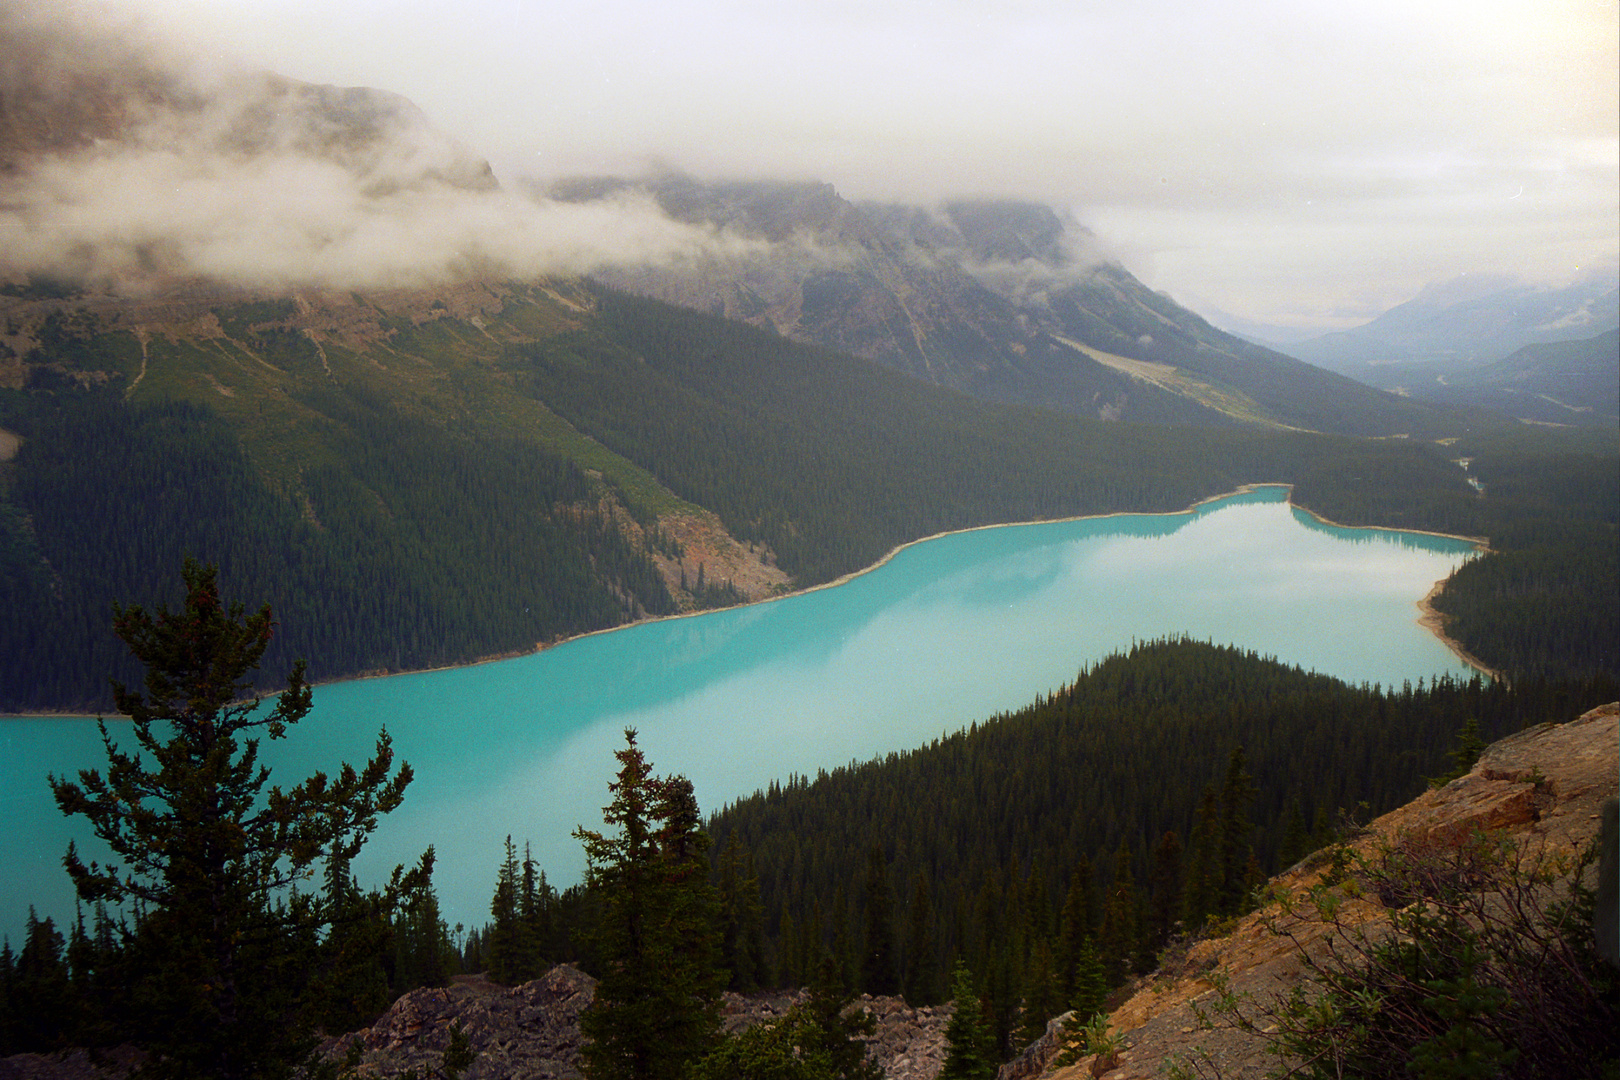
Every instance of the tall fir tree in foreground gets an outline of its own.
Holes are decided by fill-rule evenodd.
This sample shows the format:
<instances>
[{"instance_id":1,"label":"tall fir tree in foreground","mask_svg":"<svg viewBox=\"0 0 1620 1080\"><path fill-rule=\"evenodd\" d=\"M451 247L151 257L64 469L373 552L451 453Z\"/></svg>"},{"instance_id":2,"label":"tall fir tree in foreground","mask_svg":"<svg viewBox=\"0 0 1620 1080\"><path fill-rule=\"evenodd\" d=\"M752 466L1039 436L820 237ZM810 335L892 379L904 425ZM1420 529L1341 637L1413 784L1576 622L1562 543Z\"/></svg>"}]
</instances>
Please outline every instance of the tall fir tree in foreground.
<instances>
[{"instance_id":1,"label":"tall fir tree in foreground","mask_svg":"<svg viewBox=\"0 0 1620 1080\"><path fill-rule=\"evenodd\" d=\"M187 595L179 611L115 607L114 629L147 671L139 691L114 683L116 708L132 720L136 752L121 751L98 721L108 760L106 772L82 770L76 782L50 777L57 804L66 815L84 815L118 862L86 864L71 843L64 861L79 895L87 904L131 904L137 916L133 947L143 959L137 1023L155 1057L148 1072L172 1077L268 1077L283 1074L305 1046L306 1022L299 997L309 974L296 945L321 929L324 909L311 898L286 893L324 859L346 867L384 815L399 806L412 774L407 764L393 771L390 739L380 732L375 755L359 773L345 763L333 779L319 772L290 789L267 787L271 771L258 761L259 735L278 740L310 711L312 694L298 662L273 706L262 710L251 678L275 630L269 605L248 616L240 603L221 604L215 569L187 559L182 571Z\"/></svg>"},{"instance_id":2,"label":"tall fir tree in foreground","mask_svg":"<svg viewBox=\"0 0 1620 1080\"><path fill-rule=\"evenodd\" d=\"M603 815L608 831L576 830L587 854L586 884L598 915L592 936L601 971L593 1003L580 1022L589 1041L581 1055L589 1080L677 1080L717 1045L719 1034L719 996L726 979L719 958L717 903L708 876L708 837L700 827L699 810L690 781L681 776L656 777L636 743L635 730L626 729L626 747L615 754L621 769L609 788L612 798Z\"/></svg>"}]
</instances>

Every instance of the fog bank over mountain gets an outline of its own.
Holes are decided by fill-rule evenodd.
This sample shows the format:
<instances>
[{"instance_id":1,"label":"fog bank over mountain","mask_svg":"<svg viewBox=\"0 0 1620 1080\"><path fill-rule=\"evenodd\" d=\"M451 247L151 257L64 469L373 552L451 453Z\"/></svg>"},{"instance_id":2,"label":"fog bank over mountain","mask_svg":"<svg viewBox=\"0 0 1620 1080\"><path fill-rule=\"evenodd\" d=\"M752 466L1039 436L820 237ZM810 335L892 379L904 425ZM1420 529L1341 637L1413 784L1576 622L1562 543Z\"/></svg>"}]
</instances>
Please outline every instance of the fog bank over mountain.
<instances>
[{"instance_id":1,"label":"fog bank over mountain","mask_svg":"<svg viewBox=\"0 0 1620 1080\"><path fill-rule=\"evenodd\" d=\"M92 28L4 9L0 16L0 162L0 276L62 278L97 287L137 293L194 278L250 287L419 285L471 277L586 273L608 264L678 261L739 246L717 230L673 221L650 200L633 192L586 206L534 200L504 191L486 161L432 126L414 103L384 90L315 85L261 72L211 70L106 27Z\"/></svg>"},{"instance_id":2,"label":"fog bank over mountain","mask_svg":"<svg viewBox=\"0 0 1620 1080\"><path fill-rule=\"evenodd\" d=\"M699 258L732 238L678 228L646 207L533 207L455 186L457 159L489 163L507 191L522 179L675 170L720 181L827 181L848 201L930 206L963 197L1043 203L1088 224L1149 287L1259 322L1325 331L1359 325L1439 279L1488 270L1559 284L1615 250L1617 38L1614 6L1575 0L1340 5L1149 3L1115 11L1044 0L997 6L970 2L746 5L729 0L529 5L471 0L453 10L416 0L334 4L304 0L5 0L7 81L44 59L79 67L73 91L56 94L63 124L22 124L56 154L86 151L71 135L138 118L139 110L107 104L129 85L146 108L203 87L228 117L271 95L296 112L297 93L244 82L231 72L273 70L305 87L379 87L405 95L422 113L389 127L415 145L362 163L274 139L254 168L219 166L216 143L147 141L119 192L120 169L105 161L81 179L40 167L4 196L0 229L29 231L29 249L9 259L129 276L169 264L264 281L292 272L309 279L409 282L484 266L558 270ZM0 136L18 135L14 117L0 117ZM18 48L19 29L33 34L36 48ZM444 148L442 131L472 150Z\"/></svg>"}]
</instances>

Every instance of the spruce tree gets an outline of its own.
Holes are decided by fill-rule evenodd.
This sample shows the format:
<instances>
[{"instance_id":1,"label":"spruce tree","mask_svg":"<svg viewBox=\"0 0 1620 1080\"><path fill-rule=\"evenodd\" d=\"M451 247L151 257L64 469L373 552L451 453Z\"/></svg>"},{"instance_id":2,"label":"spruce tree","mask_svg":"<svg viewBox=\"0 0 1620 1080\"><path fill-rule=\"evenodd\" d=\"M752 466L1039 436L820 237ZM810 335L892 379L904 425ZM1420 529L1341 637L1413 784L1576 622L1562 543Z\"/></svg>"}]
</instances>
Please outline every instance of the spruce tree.
<instances>
[{"instance_id":1,"label":"spruce tree","mask_svg":"<svg viewBox=\"0 0 1620 1080\"><path fill-rule=\"evenodd\" d=\"M543 872L532 855L531 845L526 842L522 861L517 913L519 922L516 981L525 981L537 978L545 973L554 945L554 897Z\"/></svg>"},{"instance_id":2,"label":"spruce tree","mask_svg":"<svg viewBox=\"0 0 1620 1080\"><path fill-rule=\"evenodd\" d=\"M1201 796L1193 829L1189 840L1182 908L1183 921L1189 930L1197 932L1203 928L1208 917L1217 911L1220 888L1220 802L1214 788L1206 785Z\"/></svg>"},{"instance_id":3,"label":"spruce tree","mask_svg":"<svg viewBox=\"0 0 1620 1080\"><path fill-rule=\"evenodd\" d=\"M1250 843L1253 827L1248 811L1258 792L1253 779L1245 770L1245 755L1240 745L1232 750L1220 798L1221 815L1218 848L1218 886L1216 899L1218 913L1227 916L1238 914L1246 907L1247 887L1246 868L1251 855Z\"/></svg>"},{"instance_id":4,"label":"spruce tree","mask_svg":"<svg viewBox=\"0 0 1620 1080\"><path fill-rule=\"evenodd\" d=\"M1122 843L1115 856L1114 880L1108 892L1098 946L1108 986L1120 985L1127 977L1136 949L1138 907L1129 849Z\"/></svg>"},{"instance_id":5,"label":"spruce tree","mask_svg":"<svg viewBox=\"0 0 1620 1080\"><path fill-rule=\"evenodd\" d=\"M1284 832L1278 848L1277 863L1280 869L1290 867L1311 851L1309 834L1306 829L1304 815L1300 800L1297 794L1291 798L1285 820Z\"/></svg>"},{"instance_id":6,"label":"spruce tree","mask_svg":"<svg viewBox=\"0 0 1620 1080\"><path fill-rule=\"evenodd\" d=\"M1044 937L1036 940L1025 979L1025 993L1017 1041L1018 1046L1027 1046L1043 1036L1049 1020L1064 1011L1062 991L1055 972L1052 950L1048 940Z\"/></svg>"},{"instance_id":7,"label":"spruce tree","mask_svg":"<svg viewBox=\"0 0 1620 1080\"><path fill-rule=\"evenodd\" d=\"M932 928L933 919L928 896L927 880L919 871L914 878L911 902L907 910L907 926L904 961L905 969L903 993L907 1002L914 1007L935 1004L941 1000Z\"/></svg>"},{"instance_id":8,"label":"spruce tree","mask_svg":"<svg viewBox=\"0 0 1620 1080\"><path fill-rule=\"evenodd\" d=\"M770 978L766 958L758 878L752 871L751 860L745 867L743 850L737 834L732 832L720 857L718 887L722 960L728 976L728 990L744 993L754 991Z\"/></svg>"},{"instance_id":9,"label":"spruce tree","mask_svg":"<svg viewBox=\"0 0 1620 1080\"><path fill-rule=\"evenodd\" d=\"M1148 892L1148 908L1143 937L1143 947L1148 954L1155 956L1165 945L1174 929L1181 907L1181 882L1182 848L1179 838L1174 831L1166 831L1154 846Z\"/></svg>"},{"instance_id":10,"label":"spruce tree","mask_svg":"<svg viewBox=\"0 0 1620 1080\"><path fill-rule=\"evenodd\" d=\"M985 1021L981 1003L974 990L971 972L959 961L953 973L952 984L953 1011L946 1030L947 1056L938 1080L992 1080L997 1071L992 1035Z\"/></svg>"},{"instance_id":11,"label":"spruce tree","mask_svg":"<svg viewBox=\"0 0 1620 1080\"><path fill-rule=\"evenodd\" d=\"M1068 1004L1082 1024L1103 1010L1109 989L1101 960L1091 939L1087 937L1082 943L1077 960L1074 985Z\"/></svg>"},{"instance_id":12,"label":"spruce tree","mask_svg":"<svg viewBox=\"0 0 1620 1080\"><path fill-rule=\"evenodd\" d=\"M346 859L334 857L328 859L323 872L323 885L318 901L328 933L313 950L313 975L305 995L307 1014L315 1026L330 1032L349 1031L371 1022L389 1003L389 980L382 961L389 950L389 927L380 908L380 896L365 894L355 881Z\"/></svg>"},{"instance_id":13,"label":"spruce tree","mask_svg":"<svg viewBox=\"0 0 1620 1080\"><path fill-rule=\"evenodd\" d=\"M899 991L894 950L893 922L886 864L880 847L875 845L868 852L865 882L864 942L861 972L861 988L871 995L893 995Z\"/></svg>"},{"instance_id":14,"label":"spruce tree","mask_svg":"<svg viewBox=\"0 0 1620 1080\"><path fill-rule=\"evenodd\" d=\"M485 940L487 972L492 981L511 986L517 982L521 958L521 927L519 865L512 836L508 835L505 840L504 856L498 872L496 886L491 902L491 919Z\"/></svg>"},{"instance_id":15,"label":"spruce tree","mask_svg":"<svg viewBox=\"0 0 1620 1080\"><path fill-rule=\"evenodd\" d=\"M407 765L393 772L390 740L381 732L373 759L359 772L345 764L333 779L320 772L291 788L267 787L270 771L258 761L259 736L277 740L308 713L312 701L302 662L295 664L273 706L261 710L253 676L276 628L268 605L247 616L242 605L221 603L215 569L187 558L182 571L186 594L180 611L114 606L114 630L146 670L141 689L113 685L116 708L132 720L136 752L121 751L98 721L109 762L105 773L84 769L76 782L50 777L55 800L66 815L84 815L118 861L86 864L71 843L64 862L82 900L135 905L146 965L142 999L154 1074L225 1079L278 1073L308 1045L297 992L307 976L290 943L323 923L322 913L306 898L278 899L322 858L353 859L381 817L399 805L412 774Z\"/></svg>"},{"instance_id":16,"label":"spruce tree","mask_svg":"<svg viewBox=\"0 0 1620 1080\"><path fill-rule=\"evenodd\" d=\"M420 874L413 888L404 896L393 921L393 975L391 989L395 996L421 987L446 987L457 963L432 882L434 849L430 846L423 858Z\"/></svg>"},{"instance_id":17,"label":"spruce tree","mask_svg":"<svg viewBox=\"0 0 1620 1080\"><path fill-rule=\"evenodd\" d=\"M707 836L700 828L699 810L689 781L680 776L657 778L636 743L635 730L626 729L626 747L615 753L620 765L603 818L609 832L576 829L587 855L586 885L597 908L597 921L590 934L601 969L594 1002L580 1022L588 1040L581 1058L589 1080L679 1080L716 1045L719 1034L719 995L726 979L719 961L716 903L708 879Z\"/></svg>"},{"instance_id":18,"label":"spruce tree","mask_svg":"<svg viewBox=\"0 0 1620 1080\"><path fill-rule=\"evenodd\" d=\"M1089 860L1082 855L1071 872L1069 886L1060 915L1059 938L1056 961L1061 989L1066 997L1072 994L1078 965L1083 947L1093 934L1093 907L1090 866Z\"/></svg>"}]
</instances>

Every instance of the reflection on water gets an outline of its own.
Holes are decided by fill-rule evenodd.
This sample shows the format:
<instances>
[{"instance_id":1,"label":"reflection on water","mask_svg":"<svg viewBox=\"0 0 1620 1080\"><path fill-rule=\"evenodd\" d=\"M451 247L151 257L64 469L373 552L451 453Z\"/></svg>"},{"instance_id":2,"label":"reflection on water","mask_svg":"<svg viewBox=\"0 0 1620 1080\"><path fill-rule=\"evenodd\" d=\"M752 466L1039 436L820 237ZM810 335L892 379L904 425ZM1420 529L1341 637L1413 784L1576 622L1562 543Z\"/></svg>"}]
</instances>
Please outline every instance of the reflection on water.
<instances>
[{"instance_id":1,"label":"reflection on water","mask_svg":"<svg viewBox=\"0 0 1620 1080\"><path fill-rule=\"evenodd\" d=\"M1282 488L1265 488L1174 515L1138 515L982 530L942 537L904 549L881 567L844 584L745 608L649 624L577 640L529 657L473 667L320 687L313 715L267 754L283 784L367 755L382 724L417 775L403 808L386 821L356 868L367 881L435 844L439 895L450 922L483 923L505 835L531 840L553 883L575 881L584 863L571 830L598 824L623 727L634 726L657 769L689 774L707 810L776 780L919 744L969 723L1020 706L1072 679L1081 668L1137 641L1181 634L1240 646L1356 682L1400 683L1468 669L1417 623L1416 602L1472 552L1468 543L1447 538L1330 526L1288 506ZM71 829L50 800L43 775L105 764L93 724L81 720L0 721L0 866L0 929L16 939L30 902L59 917L72 912L71 892L59 863Z\"/></svg>"}]
</instances>

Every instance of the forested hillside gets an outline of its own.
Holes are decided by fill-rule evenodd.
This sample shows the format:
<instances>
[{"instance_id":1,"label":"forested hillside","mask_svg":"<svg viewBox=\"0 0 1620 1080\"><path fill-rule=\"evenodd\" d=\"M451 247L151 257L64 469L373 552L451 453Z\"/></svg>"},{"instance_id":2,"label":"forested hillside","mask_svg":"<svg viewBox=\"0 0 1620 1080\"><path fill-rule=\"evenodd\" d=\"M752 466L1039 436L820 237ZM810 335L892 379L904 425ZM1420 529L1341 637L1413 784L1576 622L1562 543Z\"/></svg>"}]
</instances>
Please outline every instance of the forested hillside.
<instances>
[{"instance_id":1,"label":"forested hillside","mask_svg":"<svg viewBox=\"0 0 1620 1080\"><path fill-rule=\"evenodd\" d=\"M148 604L164 597L164 575L187 554L216 563L232 591L272 597L287 629L272 645L268 665L309 657L316 678L457 663L738 595L686 558L665 527L706 514L739 542L736 551L807 586L868 566L898 544L937 532L999 522L1112 512L1176 510L1249 481L1293 482L1296 501L1344 524L1384 524L1482 536L1523 559L1505 579L1490 556L1449 596L1464 643L1493 665L1512 670L1614 671L1613 609L1585 582L1614 580L1617 491L1613 456L1554 435L1490 427L1459 416L1455 441L1365 440L1262 428L1135 426L979 401L747 326L607 290L558 283L542 286L469 286L436 292L114 301L38 284L4 299L6 361L0 427L16 437L14 457L0 464L0 587L13 615L0 630L0 711L104 708L107 674L128 675L106 625L109 599Z\"/></svg>"},{"instance_id":2,"label":"forested hillside","mask_svg":"<svg viewBox=\"0 0 1620 1080\"><path fill-rule=\"evenodd\" d=\"M1613 678L1574 684L1439 681L1429 686L1355 687L1230 648L1166 640L1102 661L1048 698L911 751L809 777L793 777L722 810L710 823L718 852L738 843L756 883L769 971L785 986L798 982L823 948L831 951L858 985L874 993L899 985L910 1000L942 1001L945 974L957 959L968 963L994 1010L1007 1053L1021 1002L1035 1011L1025 1039L1073 1002L1095 961L1109 985L1151 965L1178 921L1190 929L1243 908L1247 889L1328 840L1343 810L1363 819L1411 799L1449 764L1446 754L1472 720L1484 741L1549 718L1566 717L1616 696Z\"/></svg>"}]
</instances>

